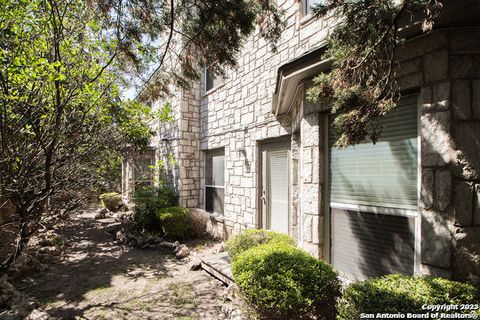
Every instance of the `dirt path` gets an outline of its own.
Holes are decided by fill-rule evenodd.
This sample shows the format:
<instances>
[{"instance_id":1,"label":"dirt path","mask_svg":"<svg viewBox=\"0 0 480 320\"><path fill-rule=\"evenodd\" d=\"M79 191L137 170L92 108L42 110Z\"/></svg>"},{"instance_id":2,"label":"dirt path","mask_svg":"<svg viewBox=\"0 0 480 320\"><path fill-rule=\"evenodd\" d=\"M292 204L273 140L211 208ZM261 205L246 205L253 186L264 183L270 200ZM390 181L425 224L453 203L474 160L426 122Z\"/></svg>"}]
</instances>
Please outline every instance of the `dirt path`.
<instances>
[{"instance_id":1,"label":"dirt path","mask_svg":"<svg viewBox=\"0 0 480 320\"><path fill-rule=\"evenodd\" d=\"M225 319L221 309L224 286L202 271L189 271L188 261L178 261L170 254L156 250L143 250L120 246L114 243L112 237L107 232L115 227L114 219L94 220L92 214L84 214L76 217L71 224L62 231L67 243L65 255L62 260L49 266L48 270L24 281L22 285L24 291L37 298L42 305L42 309L52 316L65 319ZM196 243L197 251L207 250ZM196 244L190 242L190 248Z\"/></svg>"}]
</instances>

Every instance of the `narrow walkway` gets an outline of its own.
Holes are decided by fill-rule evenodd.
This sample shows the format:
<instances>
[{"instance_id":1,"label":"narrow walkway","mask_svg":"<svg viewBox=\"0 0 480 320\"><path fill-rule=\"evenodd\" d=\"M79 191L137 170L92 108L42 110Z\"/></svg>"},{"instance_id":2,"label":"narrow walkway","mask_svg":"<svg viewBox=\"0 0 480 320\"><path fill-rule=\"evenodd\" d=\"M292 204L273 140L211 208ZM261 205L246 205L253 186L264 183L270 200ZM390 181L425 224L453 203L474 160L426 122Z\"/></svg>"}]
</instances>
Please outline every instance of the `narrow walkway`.
<instances>
[{"instance_id":1,"label":"narrow walkway","mask_svg":"<svg viewBox=\"0 0 480 320\"><path fill-rule=\"evenodd\" d=\"M188 261L178 261L170 254L156 250L144 250L119 246L113 242L113 237L107 233L117 225L112 219L94 220L91 213L78 216L63 233L66 240L66 254L60 262L52 265L44 272L24 281L22 289L37 298L42 304L42 309L48 312L51 316L63 319L180 319L184 320L203 319L225 319L221 309L223 301L222 296L224 288L220 281L216 280L203 271L189 271ZM205 251L199 243L196 251Z\"/></svg>"}]
</instances>

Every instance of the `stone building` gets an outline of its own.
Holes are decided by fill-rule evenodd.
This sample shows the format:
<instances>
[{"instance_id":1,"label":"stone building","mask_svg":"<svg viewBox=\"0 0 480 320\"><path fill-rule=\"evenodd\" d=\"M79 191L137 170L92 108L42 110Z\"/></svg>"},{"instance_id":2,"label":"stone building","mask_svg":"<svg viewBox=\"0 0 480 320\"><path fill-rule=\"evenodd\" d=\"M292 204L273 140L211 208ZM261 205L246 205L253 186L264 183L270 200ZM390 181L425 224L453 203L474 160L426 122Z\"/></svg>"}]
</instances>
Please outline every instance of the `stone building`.
<instances>
[{"instance_id":1,"label":"stone building","mask_svg":"<svg viewBox=\"0 0 480 320\"><path fill-rule=\"evenodd\" d=\"M445 1L442 16L432 32L422 33L417 22L408 23L402 30L408 38L398 55L400 66L397 74L403 97L396 111L386 117L384 134L376 145L369 142L340 150L331 147L332 135L329 126L332 117L328 106L314 105L305 100L305 92L313 76L330 68L330 61L322 60L325 40L333 23L331 18L314 19L305 0L281 0L279 4L286 10L287 23L275 54L257 32L249 38L238 58L238 68L226 71L226 79L216 79L206 70L201 80L193 84L191 91L179 90L171 102L175 111L175 122L171 127L160 130L154 146L158 159L172 154L176 162L164 161L166 171L179 192L181 206L204 209L211 219L210 227L217 235L226 238L247 228L266 228L288 233L308 252L329 262L344 275L354 280L387 273L432 274L456 279L480 281L480 1Z\"/></svg>"}]
</instances>

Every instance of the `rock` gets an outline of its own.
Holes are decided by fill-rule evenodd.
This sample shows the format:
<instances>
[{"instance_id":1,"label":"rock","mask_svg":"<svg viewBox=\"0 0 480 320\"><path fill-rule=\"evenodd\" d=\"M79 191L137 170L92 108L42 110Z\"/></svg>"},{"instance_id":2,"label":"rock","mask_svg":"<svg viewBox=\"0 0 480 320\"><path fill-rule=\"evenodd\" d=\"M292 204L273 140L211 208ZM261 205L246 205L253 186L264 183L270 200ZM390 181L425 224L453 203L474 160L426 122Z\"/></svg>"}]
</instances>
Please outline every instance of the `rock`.
<instances>
[{"instance_id":1,"label":"rock","mask_svg":"<svg viewBox=\"0 0 480 320\"><path fill-rule=\"evenodd\" d=\"M159 243L158 246L173 250L178 246L174 243L172 243L167 241L163 241Z\"/></svg>"},{"instance_id":2,"label":"rock","mask_svg":"<svg viewBox=\"0 0 480 320\"><path fill-rule=\"evenodd\" d=\"M55 260L55 257L53 255L44 253L45 254L38 254L38 259L44 264L50 264ZM44 265L43 268L46 268L46 266Z\"/></svg>"},{"instance_id":3,"label":"rock","mask_svg":"<svg viewBox=\"0 0 480 320\"><path fill-rule=\"evenodd\" d=\"M235 293L237 289L236 285L235 284L231 284L233 285L230 285L226 288L225 289L222 295L225 301L234 301Z\"/></svg>"},{"instance_id":4,"label":"rock","mask_svg":"<svg viewBox=\"0 0 480 320\"><path fill-rule=\"evenodd\" d=\"M155 244L159 244L163 242L164 240L164 239L160 237L156 237L155 239L154 237L154 242Z\"/></svg>"},{"instance_id":5,"label":"rock","mask_svg":"<svg viewBox=\"0 0 480 320\"><path fill-rule=\"evenodd\" d=\"M97 213L94 218L95 219L104 219L106 218L106 214L104 213Z\"/></svg>"},{"instance_id":6,"label":"rock","mask_svg":"<svg viewBox=\"0 0 480 320\"><path fill-rule=\"evenodd\" d=\"M177 252L176 253L176 258L179 259L183 259L187 257L190 254L190 250L184 245L183 245L179 248L181 249Z\"/></svg>"},{"instance_id":7,"label":"rock","mask_svg":"<svg viewBox=\"0 0 480 320\"><path fill-rule=\"evenodd\" d=\"M109 210L108 209L104 207L104 208L99 209L97 212L97 213L94 218L97 219L102 219L106 218L108 213L109 213Z\"/></svg>"},{"instance_id":8,"label":"rock","mask_svg":"<svg viewBox=\"0 0 480 320\"><path fill-rule=\"evenodd\" d=\"M37 243L42 247L44 247L53 246L53 244L51 240L47 239L42 239Z\"/></svg>"},{"instance_id":9,"label":"rock","mask_svg":"<svg viewBox=\"0 0 480 320\"><path fill-rule=\"evenodd\" d=\"M39 260L35 257L27 255L22 255L15 261L14 268L18 270L22 274L28 273L34 271L40 271L42 266Z\"/></svg>"},{"instance_id":10,"label":"rock","mask_svg":"<svg viewBox=\"0 0 480 320\"><path fill-rule=\"evenodd\" d=\"M120 230L118 231L117 231L115 235L115 239L119 241L121 243L126 244L127 242L127 238L124 233Z\"/></svg>"},{"instance_id":11,"label":"rock","mask_svg":"<svg viewBox=\"0 0 480 320\"><path fill-rule=\"evenodd\" d=\"M227 319L236 320L240 320L242 319L242 315L241 311L236 308L231 304L224 304L222 307L222 311L226 317Z\"/></svg>"},{"instance_id":12,"label":"rock","mask_svg":"<svg viewBox=\"0 0 480 320\"><path fill-rule=\"evenodd\" d=\"M39 248L38 251L41 254L49 254L54 256L58 256L61 255L61 250L59 248L55 247L41 247L43 248Z\"/></svg>"},{"instance_id":13,"label":"rock","mask_svg":"<svg viewBox=\"0 0 480 320\"><path fill-rule=\"evenodd\" d=\"M34 309L29 315L26 319L29 320L48 320L49 318L48 314L45 312L40 311L36 309Z\"/></svg>"},{"instance_id":14,"label":"rock","mask_svg":"<svg viewBox=\"0 0 480 320\"><path fill-rule=\"evenodd\" d=\"M129 209L127 205L123 203L122 204L118 209L118 211L122 212L126 212L130 210Z\"/></svg>"},{"instance_id":15,"label":"rock","mask_svg":"<svg viewBox=\"0 0 480 320\"><path fill-rule=\"evenodd\" d=\"M5 279L7 278L3 276L0 280L0 305L3 307L0 310L7 310L0 313L0 319L25 319L34 308L35 303L30 300L32 299L19 291Z\"/></svg>"},{"instance_id":16,"label":"rock","mask_svg":"<svg viewBox=\"0 0 480 320\"><path fill-rule=\"evenodd\" d=\"M197 258L195 258L190 264L190 268L188 268L192 271L196 271L201 269L201 260Z\"/></svg>"},{"instance_id":17,"label":"rock","mask_svg":"<svg viewBox=\"0 0 480 320\"><path fill-rule=\"evenodd\" d=\"M220 244L215 247L214 251L216 254L220 253L225 252L226 248L225 242L221 242Z\"/></svg>"},{"instance_id":18,"label":"rock","mask_svg":"<svg viewBox=\"0 0 480 320\"><path fill-rule=\"evenodd\" d=\"M133 233L135 231L136 227L134 223L132 221L128 220L123 220L123 222L122 229L127 233Z\"/></svg>"}]
</instances>

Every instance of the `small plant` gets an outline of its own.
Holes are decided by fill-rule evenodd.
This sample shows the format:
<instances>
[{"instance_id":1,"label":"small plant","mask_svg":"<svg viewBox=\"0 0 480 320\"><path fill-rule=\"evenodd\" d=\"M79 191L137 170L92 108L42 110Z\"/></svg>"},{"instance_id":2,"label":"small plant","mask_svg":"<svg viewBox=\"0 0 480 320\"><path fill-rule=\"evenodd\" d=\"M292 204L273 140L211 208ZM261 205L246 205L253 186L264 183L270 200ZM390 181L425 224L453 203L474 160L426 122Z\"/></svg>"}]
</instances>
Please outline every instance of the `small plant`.
<instances>
[{"instance_id":1,"label":"small plant","mask_svg":"<svg viewBox=\"0 0 480 320\"><path fill-rule=\"evenodd\" d=\"M226 243L226 250L229 254L232 259L233 259L240 254L245 251L256 246L268 243L278 243L288 245L295 246L295 241L289 236L285 234L280 233L273 231L262 229L250 229L242 232L231 239Z\"/></svg>"},{"instance_id":2,"label":"small plant","mask_svg":"<svg viewBox=\"0 0 480 320\"><path fill-rule=\"evenodd\" d=\"M161 226L158 217L158 211L163 208L174 207L178 201L177 193L171 188L167 187L156 188L152 187L144 187L137 189L134 195L134 201L136 205L134 211L133 219L138 228L142 231L161 231Z\"/></svg>"},{"instance_id":3,"label":"small plant","mask_svg":"<svg viewBox=\"0 0 480 320\"><path fill-rule=\"evenodd\" d=\"M338 319L343 319L347 320L360 319L361 313L395 313L399 312L404 313L425 313L429 310L423 310L422 305L445 305L476 304L480 301L480 289L468 284L456 282L441 278L431 277L417 277L392 274L380 278L376 278L361 282L355 283L347 287L342 298L339 303L338 308ZM450 312L467 313L471 313L471 310L453 310ZM448 313L446 310L441 312Z\"/></svg>"},{"instance_id":4,"label":"small plant","mask_svg":"<svg viewBox=\"0 0 480 320\"><path fill-rule=\"evenodd\" d=\"M185 239L189 237L192 231L192 227L188 218L189 214L188 209L179 207L171 207L159 209L157 215L159 222L161 226L163 236L169 239L177 240L180 239Z\"/></svg>"},{"instance_id":5,"label":"small plant","mask_svg":"<svg viewBox=\"0 0 480 320\"><path fill-rule=\"evenodd\" d=\"M260 319L274 319L278 320L289 319L334 319L336 313L335 302L340 293L340 282L337 275L328 264L311 256L307 253L288 244L282 243L267 243L250 249L236 256L232 264L232 270L235 282Z\"/></svg>"},{"instance_id":6,"label":"small plant","mask_svg":"<svg viewBox=\"0 0 480 320\"><path fill-rule=\"evenodd\" d=\"M111 211L116 211L118 208L118 204L123 201L122 200L122 196L119 194L115 192L110 192L112 193L105 193L100 195L101 205Z\"/></svg>"},{"instance_id":7,"label":"small plant","mask_svg":"<svg viewBox=\"0 0 480 320\"><path fill-rule=\"evenodd\" d=\"M58 246L63 245L63 241L61 237L58 235L56 235L51 238L51 241L54 246Z\"/></svg>"}]
</instances>

